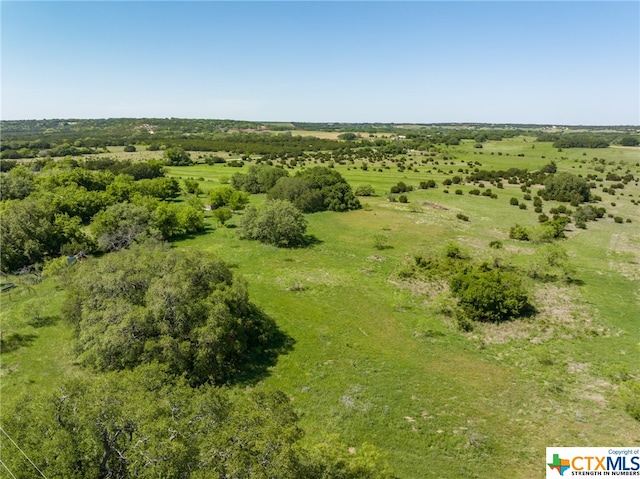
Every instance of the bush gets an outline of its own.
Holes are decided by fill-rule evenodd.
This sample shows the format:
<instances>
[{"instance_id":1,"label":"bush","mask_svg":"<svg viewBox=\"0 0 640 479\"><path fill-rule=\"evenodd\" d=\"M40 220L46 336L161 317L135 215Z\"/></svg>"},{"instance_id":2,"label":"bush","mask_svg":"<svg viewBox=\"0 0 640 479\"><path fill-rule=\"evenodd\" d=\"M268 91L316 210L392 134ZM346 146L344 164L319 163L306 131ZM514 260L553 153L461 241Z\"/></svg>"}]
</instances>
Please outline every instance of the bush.
<instances>
[{"instance_id":1,"label":"bush","mask_svg":"<svg viewBox=\"0 0 640 479\"><path fill-rule=\"evenodd\" d=\"M80 362L102 370L121 370L155 362L165 365L172 374L186 376L194 384L225 382L241 370L251 354L263 349L275 327L249 300L244 283L235 280L231 271L224 263L197 252L184 253L158 243L148 243L105 256L98 260L85 262L68 286L69 292L64 308L65 317L74 326L77 339L76 348Z\"/></svg>"},{"instance_id":2,"label":"bush","mask_svg":"<svg viewBox=\"0 0 640 479\"><path fill-rule=\"evenodd\" d=\"M269 190L268 195L270 199L288 200L303 212L311 212L327 210L334 211L344 211L360 209L361 205L346 181L337 171L324 167L314 167L299 172L293 177L287 177L279 178L273 188Z\"/></svg>"},{"instance_id":3,"label":"bush","mask_svg":"<svg viewBox=\"0 0 640 479\"><path fill-rule=\"evenodd\" d=\"M503 244L501 241L497 240L494 240L489 243L489 246L494 249L501 249L503 248Z\"/></svg>"},{"instance_id":4,"label":"bush","mask_svg":"<svg viewBox=\"0 0 640 479\"><path fill-rule=\"evenodd\" d=\"M623 218L619 216L615 216L614 219L615 223L621 224L622 222L623 224Z\"/></svg>"},{"instance_id":5,"label":"bush","mask_svg":"<svg viewBox=\"0 0 640 479\"><path fill-rule=\"evenodd\" d=\"M468 216L461 213L459 213L455 216L459 219L463 221L469 221L469 217Z\"/></svg>"},{"instance_id":6,"label":"bush","mask_svg":"<svg viewBox=\"0 0 640 479\"><path fill-rule=\"evenodd\" d=\"M243 238L255 240L281 247L292 247L305 245L307 223L301 211L290 202L285 200L270 200L259 210L254 207L249 207L245 213L240 223L240 234Z\"/></svg>"},{"instance_id":7,"label":"bush","mask_svg":"<svg viewBox=\"0 0 640 479\"><path fill-rule=\"evenodd\" d=\"M517 206L519 204L519 200L517 198L513 197L510 200L510 205Z\"/></svg>"},{"instance_id":8,"label":"bush","mask_svg":"<svg viewBox=\"0 0 640 479\"><path fill-rule=\"evenodd\" d=\"M356 189L355 194L357 196L371 196L375 194L375 191L373 187L369 184L364 184L366 185L361 185Z\"/></svg>"},{"instance_id":9,"label":"bush","mask_svg":"<svg viewBox=\"0 0 640 479\"><path fill-rule=\"evenodd\" d=\"M522 316L530 307L527 294L519 278L515 275L497 270L477 271L459 273L451 278L450 283L451 292L458 299L460 307L471 320L490 322L500 322Z\"/></svg>"},{"instance_id":10,"label":"bush","mask_svg":"<svg viewBox=\"0 0 640 479\"><path fill-rule=\"evenodd\" d=\"M233 212L232 214L232 210L226 207L221 207L214 210L213 210L212 214L215 219L222 225L224 226L227 221L232 218Z\"/></svg>"},{"instance_id":11,"label":"bush","mask_svg":"<svg viewBox=\"0 0 640 479\"><path fill-rule=\"evenodd\" d=\"M573 201L582 202L588 202L590 199L590 187L586 180L569 173L562 173L549 176L544 183L544 189L540 191L540 195L546 200L554 200L564 202L569 202Z\"/></svg>"},{"instance_id":12,"label":"bush","mask_svg":"<svg viewBox=\"0 0 640 479\"><path fill-rule=\"evenodd\" d=\"M409 201L407 196L403 194L401 194L400 196L399 194L398 201L401 203L408 203Z\"/></svg>"},{"instance_id":13,"label":"bush","mask_svg":"<svg viewBox=\"0 0 640 479\"><path fill-rule=\"evenodd\" d=\"M249 203L249 197L248 193L239 191L230 186L221 186L210 191L209 196L209 202L212 209L224 207L228 207L234 210L241 210Z\"/></svg>"},{"instance_id":14,"label":"bush","mask_svg":"<svg viewBox=\"0 0 640 479\"><path fill-rule=\"evenodd\" d=\"M529 241L530 237L530 233L528 229L522 226L516 224L516 225L511 228L508 236L512 239L523 241Z\"/></svg>"}]
</instances>

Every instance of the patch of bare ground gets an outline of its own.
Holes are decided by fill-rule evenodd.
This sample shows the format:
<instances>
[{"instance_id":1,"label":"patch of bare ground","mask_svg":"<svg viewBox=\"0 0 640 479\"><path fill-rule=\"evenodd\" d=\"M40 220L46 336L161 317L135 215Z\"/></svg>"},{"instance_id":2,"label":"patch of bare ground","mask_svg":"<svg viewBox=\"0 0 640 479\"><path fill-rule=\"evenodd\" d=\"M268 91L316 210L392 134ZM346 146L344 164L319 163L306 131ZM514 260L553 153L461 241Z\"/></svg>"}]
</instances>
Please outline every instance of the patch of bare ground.
<instances>
[{"instance_id":1,"label":"patch of bare ground","mask_svg":"<svg viewBox=\"0 0 640 479\"><path fill-rule=\"evenodd\" d=\"M389 282L395 286L409 291L412 295L424 298L426 304L428 304L443 294L449 292L449 284L444 280L425 281L414 279L409 280L389 280Z\"/></svg>"},{"instance_id":2,"label":"patch of bare ground","mask_svg":"<svg viewBox=\"0 0 640 479\"><path fill-rule=\"evenodd\" d=\"M533 343L541 343L553 338L568 339L589 336L600 336L609 334L608 329L598 324L594 318L594 314L571 287L546 284L537 289L533 296L532 302L536 310L536 314L529 317L501 323L477 323L470 335L484 344L503 344L511 341L528 340Z\"/></svg>"},{"instance_id":3,"label":"patch of bare ground","mask_svg":"<svg viewBox=\"0 0 640 479\"><path fill-rule=\"evenodd\" d=\"M626 278L633 281L640 280L640 238L637 236L630 237L624 233L613 233L611 237L608 250L609 266L612 270L617 272Z\"/></svg>"},{"instance_id":4,"label":"patch of bare ground","mask_svg":"<svg viewBox=\"0 0 640 479\"><path fill-rule=\"evenodd\" d=\"M450 209L444 206L431 202L426 201L422 203L423 206L427 206L432 208L434 209L443 210L447 210Z\"/></svg>"}]
</instances>

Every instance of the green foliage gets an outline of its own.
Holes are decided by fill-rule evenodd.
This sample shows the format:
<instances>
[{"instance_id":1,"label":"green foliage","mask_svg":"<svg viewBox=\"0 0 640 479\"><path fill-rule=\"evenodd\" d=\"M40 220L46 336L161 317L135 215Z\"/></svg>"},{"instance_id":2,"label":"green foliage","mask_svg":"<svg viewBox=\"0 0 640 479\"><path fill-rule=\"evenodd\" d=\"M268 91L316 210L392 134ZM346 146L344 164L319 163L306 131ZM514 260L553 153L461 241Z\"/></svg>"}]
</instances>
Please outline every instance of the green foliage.
<instances>
[{"instance_id":1,"label":"green foliage","mask_svg":"<svg viewBox=\"0 0 640 479\"><path fill-rule=\"evenodd\" d=\"M360 185L357 189L356 187L355 195L358 196L371 196L375 194L375 190L372 185L368 184L364 184L366 185Z\"/></svg>"},{"instance_id":2,"label":"green foliage","mask_svg":"<svg viewBox=\"0 0 640 479\"><path fill-rule=\"evenodd\" d=\"M252 194L265 193L272 189L280 178L289 176L288 172L284 169L272 166L259 164L250 166L246 174L236 173L232 176L231 181L232 186L239 190L245 191Z\"/></svg>"},{"instance_id":3,"label":"green foliage","mask_svg":"<svg viewBox=\"0 0 640 479\"><path fill-rule=\"evenodd\" d=\"M173 166L188 166L192 164L191 158L189 153L179 147L170 147L165 150L164 155L168 165Z\"/></svg>"},{"instance_id":4,"label":"green foliage","mask_svg":"<svg viewBox=\"0 0 640 479\"><path fill-rule=\"evenodd\" d=\"M281 247L292 247L304 245L306 241L306 234L307 222L301 211L290 202L285 200L269 200L260 210L251 206L245 212L240 223L240 234L242 238L255 240Z\"/></svg>"},{"instance_id":5,"label":"green foliage","mask_svg":"<svg viewBox=\"0 0 640 479\"><path fill-rule=\"evenodd\" d=\"M80 219L63 213L56 213L55 206L41 199L29 198L22 200L12 200L5 202L1 209L2 219L0 223L0 238L2 247L0 249L0 260L2 271L7 272L13 272L25 266L39 262L51 256L59 255L64 246L73 244L82 249L88 249L90 242L84 233L81 227Z\"/></svg>"},{"instance_id":6,"label":"green foliage","mask_svg":"<svg viewBox=\"0 0 640 479\"><path fill-rule=\"evenodd\" d=\"M553 142L553 146L556 148L605 148L609 146L609 142L605 138L593 135L575 134L567 134L561 136Z\"/></svg>"},{"instance_id":7,"label":"green foliage","mask_svg":"<svg viewBox=\"0 0 640 479\"><path fill-rule=\"evenodd\" d=\"M3 422L3 427L46 477L72 479L98 478L141 479L216 479L220 478L267 479L321 479L332 478L355 479L393 479L384 455L371 445L364 444L353 453L333 435L314 445L304 446L300 444L303 433L288 397L280 391L233 392L210 386L192 388L183 378L167 375L164 367L154 364L142 366L130 371L108 373L93 379L67 379L53 394L24 396ZM7 441L3 462L17 479L31 479L35 468Z\"/></svg>"},{"instance_id":8,"label":"green foliage","mask_svg":"<svg viewBox=\"0 0 640 479\"><path fill-rule=\"evenodd\" d=\"M296 177L288 177L280 178L268 194L269 198L274 199L288 200L303 212L312 212L325 210L336 211L347 211L361 208L361 204L354 194L350 186L339 173L333 169L322 167L314 167L297 172Z\"/></svg>"},{"instance_id":9,"label":"green foliage","mask_svg":"<svg viewBox=\"0 0 640 479\"><path fill-rule=\"evenodd\" d=\"M388 249L391 247L389 243L389 238L387 234L382 233L378 233L373 236L374 244L374 248L378 250L383 250Z\"/></svg>"},{"instance_id":10,"label":"green foliage","mask_svg":"<svg viewBox=\"0 0 640 479\"><path fill-rule=\"evenodd\" d=\"M445 256L452 259L461 260L467 259L470 257L462 249L459 244L453 243L447 243L444 247L443 251Z\"/></svg>"},{"instance_id":11,"label":"green foliage","mask_svg":"<svg viewBox=\"0 0 640 479\"><path fill-rule=\"evenodd\" d=\"M458 299L460 307L469 318L477 321L500 322L521 316L530 308L527 294L520 280L516 275L498 270L484 271L478 269L459 273L451 278L449 282L452 294Z\"/></svg>"},{"instance_id":12,"label":"green foliage","mask_svg":"<svg viewBox=\"0 0 640 479\"><path fill-rule=\"evenodd\" d=\"M119 251L120 249L129 247L135 241L142 237L155 235L157 233L152 226L152 212L146 207L142 205L129 203L117 203L96 214L90 226L90 230L98 245L99 249L106 252L111 251Z\"/></svg>"},{"instance_id":13,"label":"green foliage","mask_svg":"<svg viewBox=\"0 0 640 479\"><path fill-rule=\"evenodd\" d=\"M637 137L629 135L630 136L626 136L622 137L619 141L619 144L623 146L636 146L640 145L640 139Z\"/></svg>"},{"instance_id":14,"label":"green foliage","mask_svg":"<svg viewBox=\"0 0 640 479\"><path fill-rule=\"evenodd\" d=\"M212 209L227 207L233 210L240 210L246 207L249 201L249 194L238 190L230 186L221 186L210 191L209 196L209 202Z\"/></svg>"},{"instance_id":15,"label":"green foliage","mask_svg":"<svg viewBox=\"0 0 640 479\"><path fill-rule=\"evenodd\" d=\"M637 421L640 421L640 381L636 380L629 380L624 382L624 389L622 393L622 397L624 402L626 411Z\"/></svg>"},{"instance_id":16,"label":"green foliage","mask_svg":"<svg viewBox=\"0 0 640 479\"><path fill-rule=\"evenodd\" d=\"M413 191L413 187L409 185L406 185L404 182L400 181L395 185L391 187L390 192L393 194L399 193L403 193Z\"/></svg>"},{"instance_id":17,"label":"green foliage","mask_svg":"<svg viewBox=\"0 0 640 479\"><path fill-rule=\"evenodd\" d=\"M172 374L185 374L194 385L206 382L220 383L229 380L250 363L250 357L267 346L275 330L274 323L249 301L245 285L235 279L226 264L196 252L182 253L159 244L149 242L83 263L67 286L69 291L64 310L66 319L73 325L76 333L76 349L79 361L100 370L120 370L154 362L165 364Z\"/></svg>"},{"instance_id":18,"label":"green foliage","mask_svg":"<svg viewBox=\"0 0 640 479\"><path fill-rule=\"evenodd\" d=\"M135 183L136 192L137 191L144 195L149 196L163 200L167 200L175 198L179 196L181 191L178 181L174 178L159 177L151 179L141 179Z\"/></svg>"},{"instance_id":19,"label":"green foliage","mask_svg":"<svg viewBox=\"0 0 640 479\"><path fill-rule=\"evenodd\" d=\"M186 192L189 194L193 194L198 195L202 193L202 189L201 189L198 181L191 179L186 179L184 180Z\"/></svg>"},{"instance_id":20,"label":"green foliage","mask_svg":"<svg viewBox=\"0 0 640 479\"><path fill-rule=\"evenodd\" d=\"M510 228L509 235L510 238L522 241L529 241L531 233L530 233L529 229L523 226L517 224Z\"/></svg>"},{"instance_id":21,"label":"green foliage","mask_svg":"<svg viewBox=\"0 0 640 479\"><path fill-rule=\"evenodd\" d=\"M213 210L212 214L215 219L222 225L224 225L228 220L232 218L232 210L226 207L221 207L214 210Z\"/></svg>"},{"instance_id":22,"label":"green foliage","mask_svg":"<svg viewBox=\"0 0 640 479\"><path fill-rule=\"evenodd\" d=\"M20 165L7 172L0 173L0 200L15 199L22 199L27 197L35 188L34 173L29 170L25 167Z\"/></svg>"},{"instance_id":23,"label":"green foliage","mask_svg":"<svg viewBox=\"0 0 640 479\"><path fill-rule=\"evenodd\" d=\"M578 202L588 202L590 199L590 188L587 181L570 173L560 173L551 175L544 181L544 188L540 194L546 200L553 200L565 202L577 201Z\"/></svg>"}]
</instances>

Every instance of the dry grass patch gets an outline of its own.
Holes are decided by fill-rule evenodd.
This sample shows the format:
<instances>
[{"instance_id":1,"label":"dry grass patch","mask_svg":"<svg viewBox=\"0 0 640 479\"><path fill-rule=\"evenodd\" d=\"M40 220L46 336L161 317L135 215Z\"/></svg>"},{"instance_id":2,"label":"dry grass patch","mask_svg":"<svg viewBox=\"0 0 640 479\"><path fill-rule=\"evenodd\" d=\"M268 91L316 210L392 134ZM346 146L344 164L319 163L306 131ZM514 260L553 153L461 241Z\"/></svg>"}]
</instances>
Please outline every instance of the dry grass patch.
<instances>
[{"instance_id":1,"label":"dry grass patch","mask_svg":"<svg viewBox=\"0 0 640 479\"><path fill-rule=\"evenodd\" d=\"M631 237L624 233L613 233L611 237L607 254L609 258L609 265L610 269L617 272L626 278L633 281L640 280L640 237L636 236Z\"/></svg>"},{"instance_id":2,"label":"dry grass patch","mask_svg":"<svg viewBox=\"0 0 640 479\"><path fill-rule=\"evenodd\" d=\"M536 314L530 317L499 323L475 323L473 332L468 334L484 344L502 344L512 341L527 340L533 343L542 343L552 339L572 339L593 336L600 336L607 335L611 332L593 319L594 313L580 298L578 292L567 286L563 287L551 284L546 284L539 287L534 293L532 302L536 310Z\"/></svg>"}]
</instances>

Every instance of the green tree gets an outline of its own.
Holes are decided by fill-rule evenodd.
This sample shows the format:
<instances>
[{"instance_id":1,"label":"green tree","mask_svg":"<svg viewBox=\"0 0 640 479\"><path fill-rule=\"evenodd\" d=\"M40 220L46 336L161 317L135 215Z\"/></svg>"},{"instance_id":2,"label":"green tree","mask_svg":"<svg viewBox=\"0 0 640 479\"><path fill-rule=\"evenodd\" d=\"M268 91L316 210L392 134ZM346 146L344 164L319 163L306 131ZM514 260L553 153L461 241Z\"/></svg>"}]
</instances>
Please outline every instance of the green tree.
<instances>
[{"instance_id":1,"label":"green tree","mask_svg":"<svg viewBox=\"0 0 640 479\"><path fill-rule=\"evenodd\" d=\"M590 199L590 189L589 185L585 179L576 176L570 173L560 173L551 175L544 181L544 188L540 194L546 200L554 200L564 202L569 202L573 201L582 202L588 202Z\"/></svg>"},{"instance_id":2,"label":"green tree","mask_svg":"<svg viewBox=\"0 0 640 479\"><path fill-rule=\"evenodd\" d=\"M475 271L464 271L453 276L449 282L452 294L458 299L460 306L469 319L480 321L499 322L522 316L530 307L527 294L520 280L516 275L498 270L481 271L476 269Z\"/></svg>"},{"instance_id":3,"label":"green tree","mask_svg":"<svg viewBox=\"0 0 640 479\"><path fill-rule=\"evenodd\" d=\"M303 245L306 240L307 221L301 211L290 202L285 200L270 200L259 210L254 207L249 207L245 213L240 223L240 233L243 238L255 240L281 247L290 247Z\"/></svg>"},{"instance_id":4,"label":"green tree","mask_svg":"<svg viewBox=\"0 0 640 479\"><path fill-rule=\"evenodd\" d=\"M0 200L15 199L21 199L25 198L35 189L34 174L24 166L20 165L5 173L5 172L0 173Z\"/></svg>"},{"instance_id":5,"label":"green tree","mask_svg":"<svg viewBox=\"0 0 640 479\"><path fill-rule=\"evenodd\" d=\"M223 207L228 207L233 210L241 210L249 203L249 197L248 193L239 191L230 186L221 186L210 191L209 196L209 202L212 209Z\"/></svg>"},{"instance_id":6,"label":"green tree","mask_svg":"<svg viewBox=\"0 0 640 479\"><path fill-rule=\"evenodd\" d=\"M352 210L361 208L361 204L354 194L346 180L334 169L323 167L313 167L298 172L295 177L280 178L272 189L268 193L269 198L274 199L288 200L304 212L313 212L322 210L343 211Z\"/></svg>"},{"instance_id":7,"label":"green tree","mask_svg":"<svg viewBox=\"0 0 640 479\"><path fill-rule=\"evenodd\" d=\"M192 164L190 154L181 148L177 147L172 147L166 149L164 153L164 157L166 160L168 165L173 166L188 166Z\"/></svg>"},{"instance_id":8,"label":"green tree","mask_svg":"<svg viewBox=\"0 0 640 479\"><path fill-rule=\"evenodd\" d=\"M226 207L221 207L214 210L213 211L213 215L221 225L224 225L228 220L232 218L232 210Z\"/></svg>"},{"instance_id":9,"label":"green tree","mask_svg":"<svg viewBox=\"0 0 640 479\"><path fill-rule=\"evenodd\" d=\"M96 214L90 226L90 230L97 243L99 248L103 251L117 251L123 248L127 248L137 240L143 237L158 233L152 227L152 213L150 209L142 205L129 203L117 203Z\"/></svg>"},{"instance_id":10,"label":"green tree","mask_svg":"<svg viewBox=\"0 0 640 479\"><path fill-rule=\"evenodd\" d=\"M288 172L281 168L262 164L260 165L251 165L246 174L236 173L231 177L231 183L234 188L253 194L261 193L265 193L275 186L278 179L289 176Z\"/></svg>"},{"instance_id":11,"label":"green tree","mask_svg":"<svg viewBox=\"0 0 640 479\"><path fill-rule=\"evenodd\" d=\"M72 244L80 248L87 248L90 243L82 230L80 220L63 213L57 213L53 205L39 198L29 197L23 200L11 200L4 202L0 208L2 219L0 223L0 265L3 272L13 272L24 266L36 263L53 256L58 256L66 245Z\"/></svg>"},{"instance_id":12,"label":"green tree","mask_svg":"<svg viewBox=\"0 0 640 479\"><path fill-rule=\"evenodd\" d=\"M175 178L158 177L151 179L143 179L135 182L136 190L142 194L163 200L166 200L178 197L181 191L179 183Z\"/></svg>"},{"instance_id":13,"label":"green tree","mask_svg":"<svg viewBox=\"0 0 640 479\"><path fill-rule=\"evenodd\" d=\"M249 301L246 285L235 278L227 266L219 260L194 252L188 253L172 250L159 243L147 242L82 264L68 284L69 293L64 308L66 319L73 325L76 335L76 349L80 363L102 370L122 370L154 362L166 365L170 373L178 375L185 374L192 384L224 383L251 365L252 357L263 352L271 344L276 331L274 323Z\"/></svg>"},{"instance_id":14,"label":"green tree","mask_svg":"<svg viewBox=\"0 0 640 479\"><path fill-rule=\"evenodd\" d=\"M186 191L189 195L190 194L198 195L202 193L202 190L200 186L198 181L191 179L186 179L184 180Z\"/></svg>"}]
</instances>

